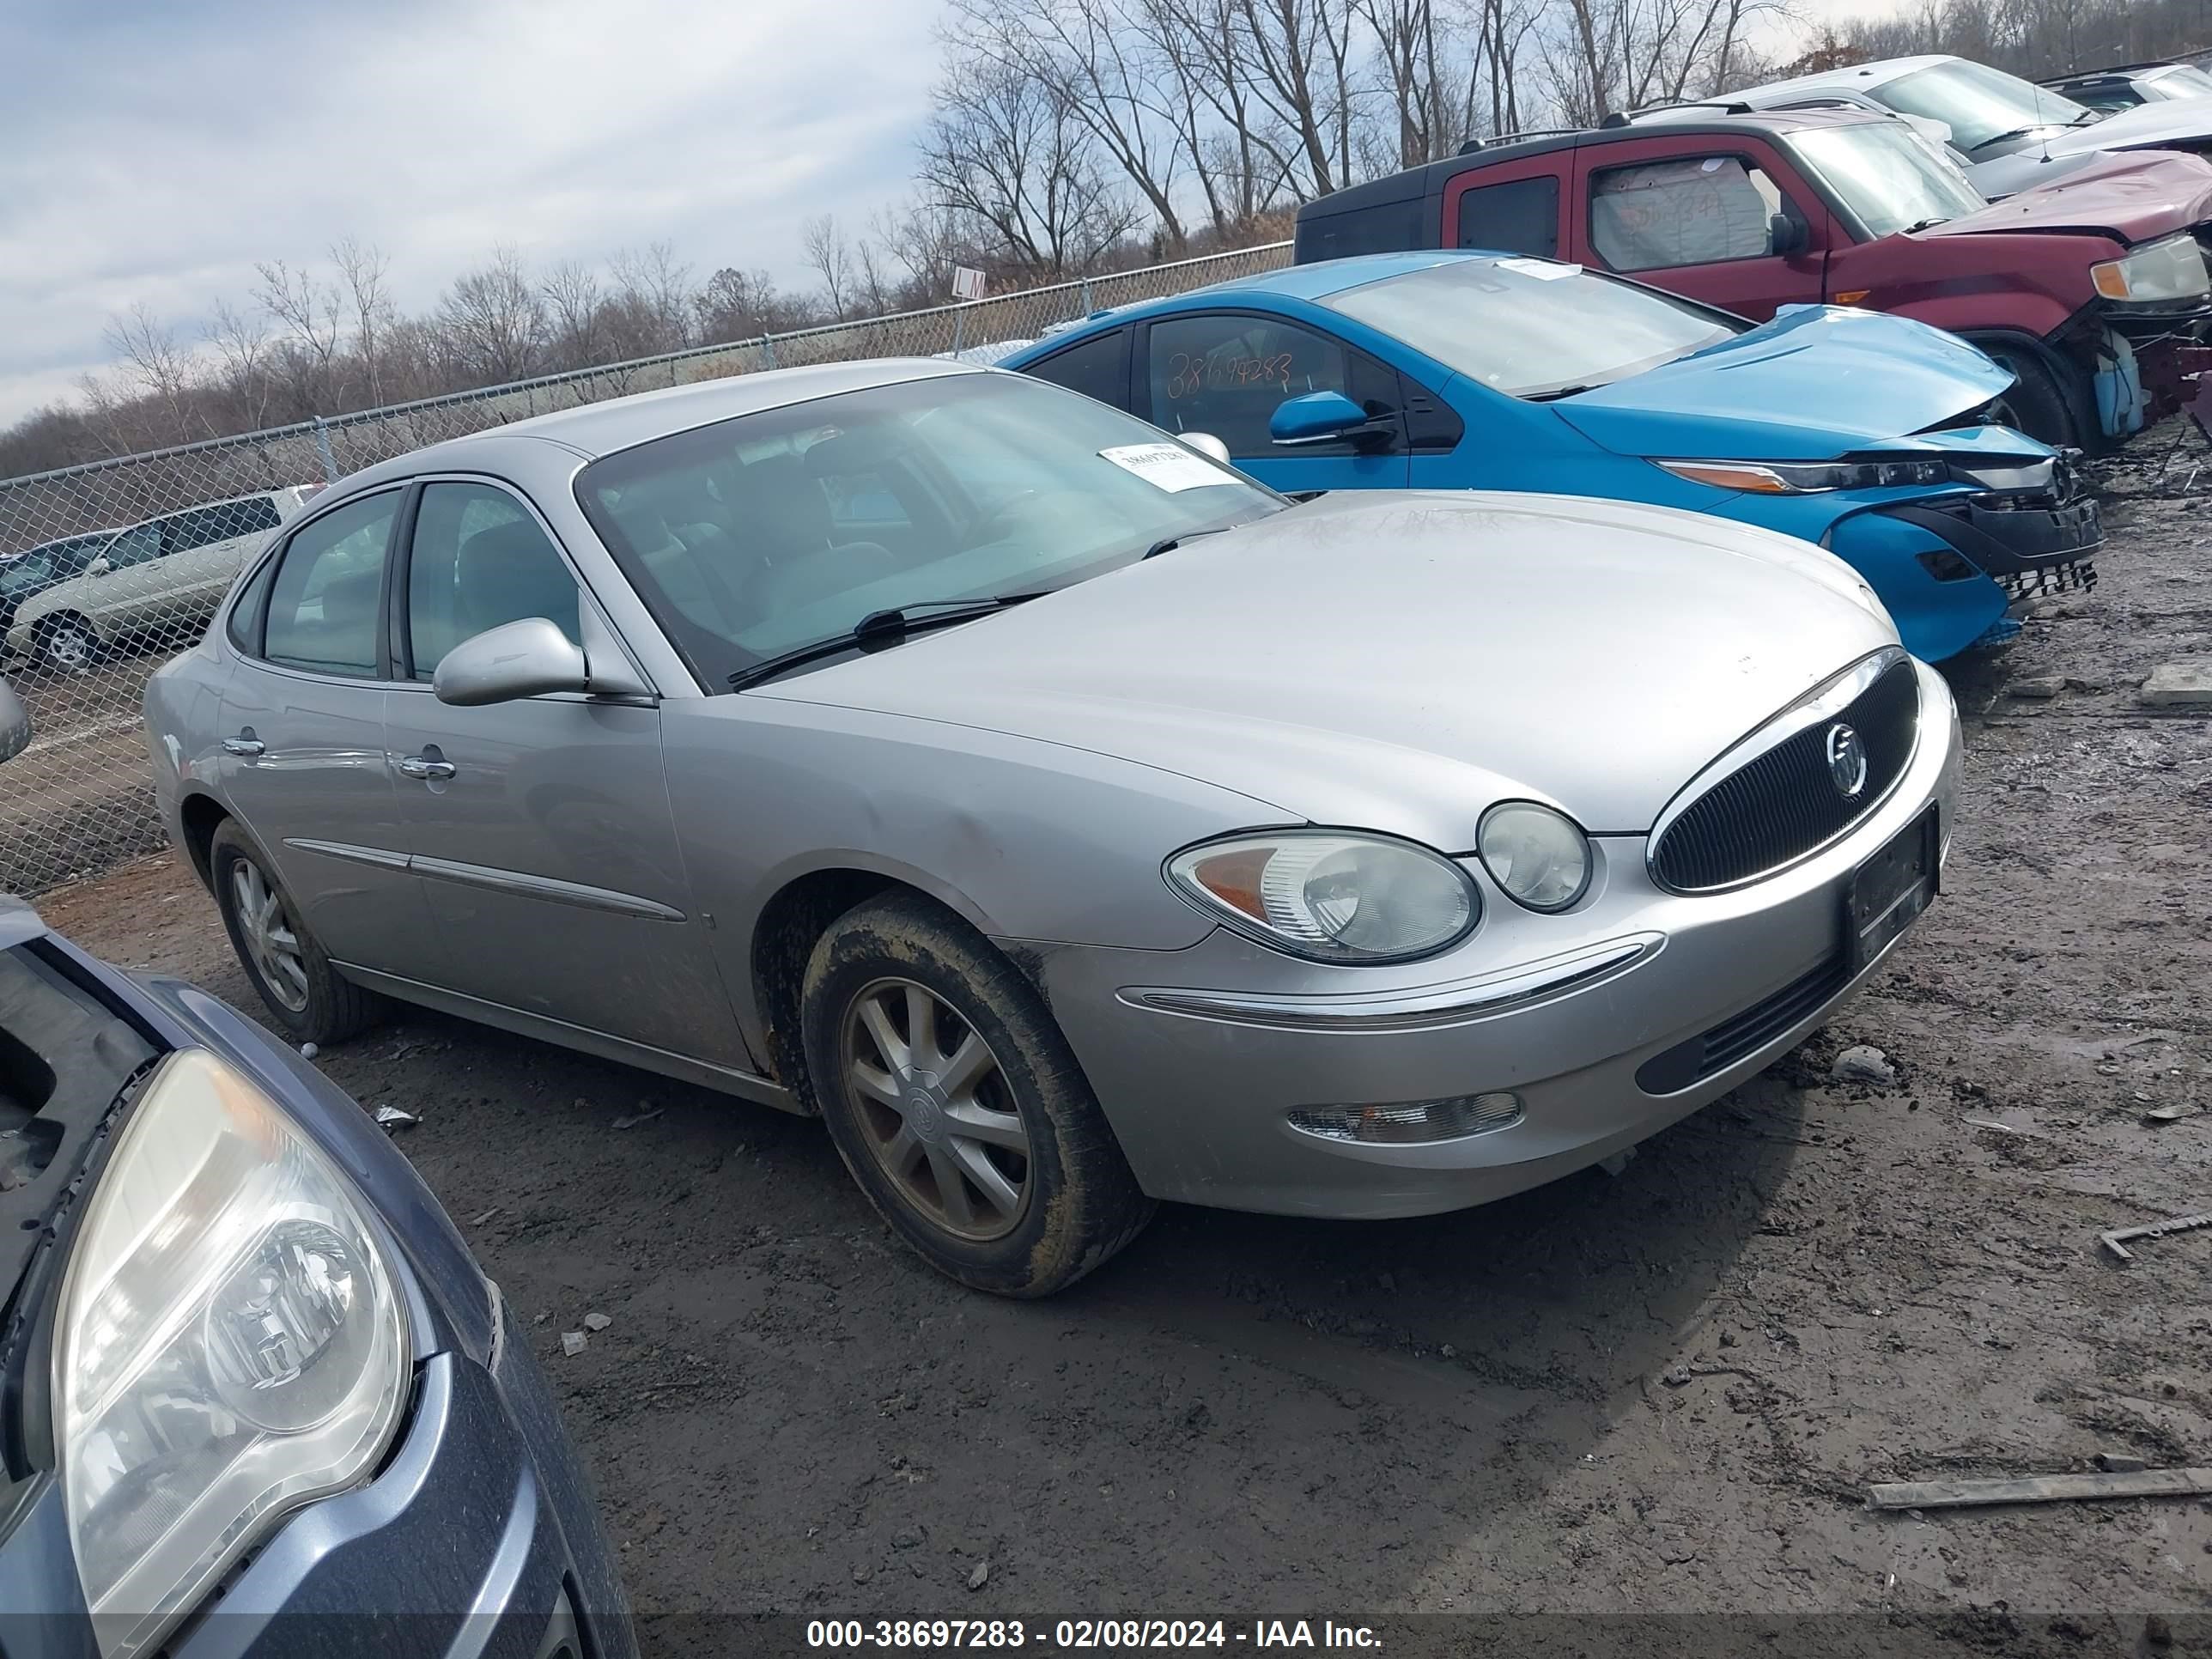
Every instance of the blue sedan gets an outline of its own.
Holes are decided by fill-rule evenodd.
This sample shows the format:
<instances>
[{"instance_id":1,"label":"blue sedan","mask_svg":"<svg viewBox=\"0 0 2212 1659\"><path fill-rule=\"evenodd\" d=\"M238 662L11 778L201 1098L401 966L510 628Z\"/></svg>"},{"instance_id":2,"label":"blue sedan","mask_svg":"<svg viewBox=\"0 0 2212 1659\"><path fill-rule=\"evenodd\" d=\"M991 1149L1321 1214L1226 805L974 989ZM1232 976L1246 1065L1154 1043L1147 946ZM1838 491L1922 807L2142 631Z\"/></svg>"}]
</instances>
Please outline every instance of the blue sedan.
<instances>
[{"instance_id":1,"label":"blue sedan","mask_svg":"<svg viewBox=\"0 0 2212 1659\"><path fill-rule=\"evenodd\" d=\"M1005 357L1002 363L1133 411L1170 433L1212 435L1251 476L1293 495L1355 488L1471 488L1601 496L1705 512L1784 532L1828 548L1856 568L1888 608L1909 650L1931 662L2015 634L2014 600L2093 584L2101 525L2065 459L2041 442L1978 418L2011 378L1978 349L1950 334L1908 319L1832 307L1791 307L1762 326L1681 298L1571 264L1484 253L1420 252L1304 264L1096 315Z\"/></svg>"},{"instance_id":2,"label":"blue sedan","mask_svg":"<svg viewBox=\"0 0 2212 1659\"><path fill-rule=\"evenodd\" d=\"M21 903L0 895L0 1656L472 1654L492 1659L635 1659L637 1646L613 1559L530 1343L430 1193L361 1108L252 1023L188 984L128 976L71 948Z\"/></svg>"}]
</instances>

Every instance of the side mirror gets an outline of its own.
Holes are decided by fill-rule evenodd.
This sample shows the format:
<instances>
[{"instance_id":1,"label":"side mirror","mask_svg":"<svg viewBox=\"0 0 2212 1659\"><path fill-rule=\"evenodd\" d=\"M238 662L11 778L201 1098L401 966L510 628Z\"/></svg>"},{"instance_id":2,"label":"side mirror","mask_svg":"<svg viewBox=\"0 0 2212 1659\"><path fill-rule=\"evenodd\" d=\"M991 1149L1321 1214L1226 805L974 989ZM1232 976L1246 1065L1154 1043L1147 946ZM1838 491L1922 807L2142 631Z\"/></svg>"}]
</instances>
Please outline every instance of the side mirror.
<instances>
[{"instance_id":1,"label":"side mirror","mask_svg":"<svg viewBox=\"0 0 2212 1659\"><path fill-rule=\"evenodd\" d=\"M86 568L86 574L94 576L104 576L111 573L113 567L104 555L92 560Z\"/></svg>"},{"instance_id":2,"label":"side mirror","mask_svg":"<svg viewBox=\"0 0 2212 1659\"><path fill-rule=\"evenodd\" d=\"M1778 212L1771 216L1769 228L1770 255L1786 256L1803 252L1810 243L1809 229L1804 222L1789 214Z\"/></svg>"},{"instance_id":3,"label":"side mirror","mask_svg":"<svg viewBox=\"0 0 2212 1659\"><path fill-rule=\"evenodd\" d=\"M1225 442L1212 434L1203 432L1187 432L1178 435L1185 446L1196 450L1224 465L1233 465L1231 453Z\"/></svg>"},{"instance_id":4,"label":"side mirror","mask_svg":"<svg viewBox=\"0 0 2212 1659\"><path fill-rule=\"evenodd\" d=\"M585 653L550 620L532 617L505 624L470 638L448 652L435 670L432 690L441 702L460 707L483 706L558 692L586 692L591 685Z\"/></svg>"},{"instance_id":5,"label":"side mirror","mask_svg":"<svg viewBox=\"0 0 2212 1659\"><path fill-rule=\"evenodd\" d=\"M1270 437L1278 446L1301 446L1337 441L1370 430L1370 418L1364 410L1344 394L1332 390L1304 394L1287 399L1278 406L1270 418Z\"/></svg>"}]
</instances>

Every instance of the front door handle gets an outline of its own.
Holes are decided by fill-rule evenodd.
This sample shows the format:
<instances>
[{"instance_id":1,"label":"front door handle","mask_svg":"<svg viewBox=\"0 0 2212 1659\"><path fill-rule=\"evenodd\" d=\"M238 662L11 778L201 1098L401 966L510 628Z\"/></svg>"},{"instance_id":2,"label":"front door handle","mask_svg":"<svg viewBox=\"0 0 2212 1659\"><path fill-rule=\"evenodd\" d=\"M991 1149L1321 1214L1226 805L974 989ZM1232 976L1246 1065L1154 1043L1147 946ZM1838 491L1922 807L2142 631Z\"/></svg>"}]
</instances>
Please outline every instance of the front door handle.
<instances>
[{"instance_id":1,"label":"front door handle","mask_svg":"<svg viewBox=\"0 0 2212 1659\"><path fill-rule=\"evenodd\" d=\"M405 757L398 761L398 769L403 776L419 781L442 781L453 779L457 774L456 765L436 756L434 752Z\"/></svg>"},{"instance_id":2,"label":"front door handle","mask_svg":"<svg viewBox=\"0 0 2212 1659\"><path fill-rule=\"evenodd\" d=\"M261 757L265 751L265 744L252 736L243 735L224 738L221 745L224 753L233 757L249 758Z\"/></svg>"}]
</instances>

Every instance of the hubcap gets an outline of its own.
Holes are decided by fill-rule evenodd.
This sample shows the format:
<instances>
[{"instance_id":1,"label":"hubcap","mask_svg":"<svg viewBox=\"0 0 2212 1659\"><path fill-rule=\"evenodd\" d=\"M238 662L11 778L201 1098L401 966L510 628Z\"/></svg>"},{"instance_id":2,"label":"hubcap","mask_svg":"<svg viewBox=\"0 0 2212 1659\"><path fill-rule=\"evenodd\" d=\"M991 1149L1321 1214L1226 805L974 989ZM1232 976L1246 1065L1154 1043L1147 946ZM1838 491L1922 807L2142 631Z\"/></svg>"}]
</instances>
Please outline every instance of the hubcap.
<instances>
[{"instance_id":1,"label":"hubcap","mask_svg":"<svg viewBox=\"0 0 2212 1659\"><path fill-rule=\"evenodd\" d=\"M232 883L235 910L249 957L266 989L289 1012L304 1012L308 1002L308 981L297 929L280 893L251 860L240 858L233 865Z\"/></svg>"},{"instance_id":2,"label":"hubcap","mask_svg":"<svg viewBox=\"0 0 2212 1659\"><path fill-rule=\"evenodd\" d=\"M1005 1074L987 1042L951 1005L912 980L886 977L866 986L848 1008L841 1044L844 1082L871 1153L912 1207L937 1226L962 1239L981 1242L1004 1237L1021 1222L1030 1199L1030 1142Z\"/></svg>"},{"instance_id":3,"label":"hubcap","mask_svg":"<svg viewBox=\"0 0 2212 1659\"><path fill-rule=\"evenodd\" d=\"M56 667L71 671L88 665L92 655L89 642L82 632L73 628L66 628L57 631L49 637L48 657Z\"/></svg>"}]
</instances>

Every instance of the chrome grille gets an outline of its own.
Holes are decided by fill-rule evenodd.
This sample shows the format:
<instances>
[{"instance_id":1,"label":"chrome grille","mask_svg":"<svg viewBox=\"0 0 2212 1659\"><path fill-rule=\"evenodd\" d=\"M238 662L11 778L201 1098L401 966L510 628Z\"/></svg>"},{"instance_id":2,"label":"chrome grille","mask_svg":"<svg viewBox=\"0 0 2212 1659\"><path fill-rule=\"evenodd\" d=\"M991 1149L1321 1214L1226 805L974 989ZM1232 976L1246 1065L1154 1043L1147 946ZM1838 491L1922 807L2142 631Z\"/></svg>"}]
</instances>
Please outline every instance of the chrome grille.
<instances>
[{"instance_id":1,"label":"chrome grille","mask_svg":"<svg viewBox=\"0 0 2212 1659\"><path fill-rule=\"evenodd\" d=\"M1841 707L1813 720L1717 781L1672 817L1652 842L1648 864L1658 884L1678 893L1711 891L1736 886L1788 866L1836 838L1877 805L1904 772L1916 748L1919 708L1917 680L1911 659L1899 653L1864 689ZM1839 721L1857 732L1866 758L1866 781L1855 794L1845 794L1833 778L1827 754L1828 734Z\"/></svg>"}]
</instances>

